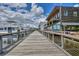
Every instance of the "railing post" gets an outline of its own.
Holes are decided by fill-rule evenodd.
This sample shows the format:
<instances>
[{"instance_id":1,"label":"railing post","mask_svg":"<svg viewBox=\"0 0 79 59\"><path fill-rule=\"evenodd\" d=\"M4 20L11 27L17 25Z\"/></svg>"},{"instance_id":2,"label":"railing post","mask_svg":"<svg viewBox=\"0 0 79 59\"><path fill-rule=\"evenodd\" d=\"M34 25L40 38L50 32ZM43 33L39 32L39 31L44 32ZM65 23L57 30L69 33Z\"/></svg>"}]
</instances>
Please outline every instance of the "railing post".
<instances>
[{"instance_id":1,"label":"railing post","mask_svg":"<svg viewBox=\"0 0 79 59\"><path fill-rule=\"evenodd\" d=\"M24 36L24 33L22 31L21 35L23 39Z\"/></svg>"},{"instance_id":2,"label":"railing post","mask_svg":"<svg viewBox=\"0 0 79 59\"><path fill-rule=\"evenodd\" d=\"M45 35L46 37L46 33L45 31Z\"/></svg>"},{"instance_id":3,"label":"railing post","mask_svg":"<svg viewBox=\"0 0 79 59\"><path fill-rule=\"evenodd\" d=\"M21 32L20 35L21 36L20 39L24 38L23 37L23 32Z\"/></svg>"},{"instance_id":4,"label":"railing post","mask_svg":"<svg viewBox=\"0 0 79 59\"><path fill-rule=\"evenodd\" d=\"M11 42L10 40L11 44L13 44L13 34L11 34L10 36L11 40L10 38Z\"/></svg>"},{"instance_id":5,"label":"railing post","mask_svg":"<svg viewBox=\"0 0 79 59\"><path fill-rule=\"evenodd\" d=\"M3 53L3 45L2 40L2 36L0 36L0 54Z\"/></svg>"},{"instance_id":6,"label":"railing post","mask_svg":"<svg viewBox=\"0 0 79 59\"><path fill-rule=\"evenodd\" d=\"M48 38L50 38L49 34L50 35L51 34L47 33L48 34Z\"/></svg>"},{"instance_id":7,"label":"railing post","mask_svg":"<svg viewBox=\"0 0 79 59\"><path fill-rule=\"evenodd\" d=\"M17 41L19 41L20 37L19 39L20 35L20 31L18 30L17 37Z\"/></svg>"},{"instance_id":8,"label":"railing post","mask_svg":"<svg viewBox=\"0 0 79 59\"><path fill-rule=\"evenodd\" d=\"M26 31L24 31L24 38L26 35Z\"/></svg>"},{"instance_id":9,"label":"railing post","mask_svg":"<svg viewBox=\"0 0 79 59\"><path fill-rule=\"evenodd\" d=\"M46 38L48 35L46 31L46 33Z\"/></svg>"},{"instance_id":10,"label":"railing post","mask_svg":"<svg viewBox=\"0 0 79 59\"><path fill-rule=\"evenodd\" d=\"M45 31L43 35L45 36Z\"/></svg>"},{"instance_id":11,"label":"railing post","mask_svg":"<svg viewBox=\"0 0 79 59\"><path fill-rule=\"evenodd\" d=\"M22 32L22 40L24 36L24 32Z\"/></svg>"},{"instance_id":12,"label":"railing post","mask_svg":"<svg viewBox=\"0 0 79 59\"><path fill-rule=\"evenodd\" d=\"M61 37L61 48L64 48L64 38L62 34Z\"/></svg>"},{"instance_id":13,"label":"railing post","mask_svg":"<svg viewBox=\"0 0 79 59\"><path fill-rule=\"evenodd\" d=\"M54 42L54 34L52 34L53 44Z\"/></svg>"},{"instance_id":14,"label":"railing post","mask_svg":"<svg viewBox=\"0 0 79 59\"><path fill-rule=\"evenodd\" d=\"M44 32L42 31L43 36L44 34Z\"/></svg>"},{"instance_id":15,"label":"railing post","mask_svg":"<svg viewBox=\"0 0 79 59\"><path fill-rule=\"evenodd\" d=\"M43 30L42 33L43 35Z\"/></svg>"},{"instance_id":16,"label":"railing post","mask_svg":"<svg viewBox=\"0 0 79 59\"><path fill-rule=\"evenodd\" d=\"M11 34L9 35L8 36L8 44L13 44L13 35Z\"/></svg>"},{"instance_id":17,"label":"railing post","mask_svg":"<svg viewBox=\"0 0 79 59\"><path fill-rule=\"evenodd\" d=\"M25 37L27 35L27 31L25 31Z\"/></svg>"},{"instance_id":18,"label":"railing post","mask_svg":"<svg viewBox=\"0 0 79 59\"><path fill-rule=\"evenodd\" d=\"M11 35L8 35L8 44L11 44Z\"/></svg>"}]
</instances>

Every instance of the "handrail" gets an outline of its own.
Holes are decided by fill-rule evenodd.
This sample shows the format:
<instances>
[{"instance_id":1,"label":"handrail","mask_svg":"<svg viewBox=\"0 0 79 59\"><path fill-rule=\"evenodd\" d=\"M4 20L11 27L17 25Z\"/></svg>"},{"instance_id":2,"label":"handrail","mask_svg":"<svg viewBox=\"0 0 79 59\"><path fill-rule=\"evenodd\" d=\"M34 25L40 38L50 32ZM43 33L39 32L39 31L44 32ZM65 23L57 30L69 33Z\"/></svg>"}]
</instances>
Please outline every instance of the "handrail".
<instances>
[{"instance_id":1,"label":"handrail","mask_svg":"<svg viewBox=\"0 0 79 59\"><path fill-rule=\"evenodd\" d=\"M42 31L50 34L53 34L62 36L73 39L75 41L79 41L79 38L73 36L68 34L59 33L50 31Z\"/></svg>"},{"instance_id":2,"label":"handrail","mask_svg":"<svg viewBox=\"0 0 79 59\"><path fill-rule=\"evenodd\" d=\"M79 56L79 38L71 35L69 34L60 33L56 32L48 31L40 31L41 33L51 40L51 42L55 43L56 44L61 48L68 52L70 54L75 56Z\"/></svg>"},{"instance_id":3,"label":"handrail","mask_svg":"<svg viewBox=\"0 0 79 59\"><path fill-rule=\"evenodd\" d=\"M15 43L16 43L23 40L24 37L28 35L32 32L34 31L32 30L27 30L29 31L26 30L22 30L24 31L19 31L11 33L1 34L0 35L0 54L2 54L6 52L8 52L3 50L7 47L9 48L13 45L15 45ZM8 40L9 43L10 41L9 45L7 42L8 45L8 47L7 45L4 49L3 44L4 44L3 39L4 36L7 36ZM11 36L16 36L16 40L17 38L16 42L13 41L13 37ZM10 38L9 39L9 37L10 37Z\"/></svg>"}]
</instances>

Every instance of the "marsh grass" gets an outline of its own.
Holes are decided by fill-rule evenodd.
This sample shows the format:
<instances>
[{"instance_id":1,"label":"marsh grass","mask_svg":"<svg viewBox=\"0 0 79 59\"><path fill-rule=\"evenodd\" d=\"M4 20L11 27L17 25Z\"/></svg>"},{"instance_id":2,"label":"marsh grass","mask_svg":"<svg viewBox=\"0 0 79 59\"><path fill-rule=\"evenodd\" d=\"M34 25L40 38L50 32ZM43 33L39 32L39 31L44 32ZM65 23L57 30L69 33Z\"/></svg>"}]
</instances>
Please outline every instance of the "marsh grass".
<instances>
[{"instance_id":1,"label":"marsh grass","mask_svg":"<svg viewBox=\"0 0 79 59\"><path fill-rule=\"evenodd\" d=\"M64 37L65 42L64 40L64 49L69 53L74 56L79 56L79 42L65 38Z\"/></svg>"}]
</instances>

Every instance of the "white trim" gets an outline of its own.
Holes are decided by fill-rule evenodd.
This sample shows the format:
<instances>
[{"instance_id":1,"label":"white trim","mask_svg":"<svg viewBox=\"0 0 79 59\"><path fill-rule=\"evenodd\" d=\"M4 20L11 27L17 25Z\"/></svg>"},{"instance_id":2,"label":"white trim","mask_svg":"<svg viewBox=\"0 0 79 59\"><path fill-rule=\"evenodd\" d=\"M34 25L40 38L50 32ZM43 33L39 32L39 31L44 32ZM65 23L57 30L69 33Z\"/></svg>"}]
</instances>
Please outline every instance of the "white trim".
<instances>
[{"instance_id":1,"label":"white trim","mask_svg":"<svg viewBox=\"0 0 79 59\"><path fill-rule=\"evenodd\" d=\"M79 25L79 23L75 23L69 22L62 22L62 25Z\"/></svg>"}]
</instances>

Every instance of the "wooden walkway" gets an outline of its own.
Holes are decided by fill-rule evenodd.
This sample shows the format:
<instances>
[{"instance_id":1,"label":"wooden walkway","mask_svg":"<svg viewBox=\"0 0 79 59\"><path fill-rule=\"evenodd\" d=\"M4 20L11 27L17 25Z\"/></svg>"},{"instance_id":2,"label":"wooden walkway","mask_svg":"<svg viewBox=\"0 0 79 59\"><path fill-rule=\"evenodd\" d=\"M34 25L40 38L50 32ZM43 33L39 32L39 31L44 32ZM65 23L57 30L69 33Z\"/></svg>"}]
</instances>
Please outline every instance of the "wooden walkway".
<instances>
[{"instance_id":1,"label":"wooden walkway","mask_svg":"<svg viewBox=\"0 0 79 59\"><path fill-rule=\"evenodd\" d=\"M62 50L57 47L56 46L54 43L49 42L48 38L47 38L37 31L34 31L33 33L29 35L26 39L13 49L6 55L8 56L12 55L10 56L66 56L67 54L62 51Z\"/></svg>"}]
</instances>

